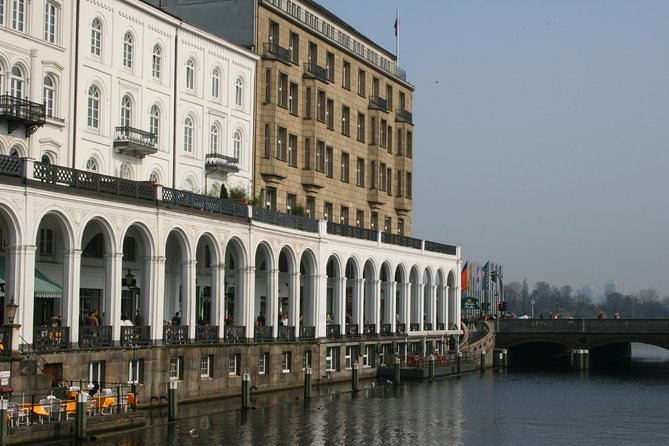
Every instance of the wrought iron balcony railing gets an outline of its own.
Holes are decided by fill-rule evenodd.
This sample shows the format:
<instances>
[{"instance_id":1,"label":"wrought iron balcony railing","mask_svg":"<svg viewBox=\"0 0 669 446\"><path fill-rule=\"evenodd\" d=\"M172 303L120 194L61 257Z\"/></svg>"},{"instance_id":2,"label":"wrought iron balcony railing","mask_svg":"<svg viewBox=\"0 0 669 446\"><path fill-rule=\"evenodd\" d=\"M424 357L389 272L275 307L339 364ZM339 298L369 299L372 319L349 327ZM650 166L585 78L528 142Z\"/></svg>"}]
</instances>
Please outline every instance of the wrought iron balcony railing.
<instances>
[{"instance_id":1,"label":"wrought iron balcony railing","mask_svg":"<svg viewBox=\"0 0 669 446\"><path fill-rule=\"evenodd\" d=\"M328 75L328 70L324 67L319 66L315 63L304 63L304 77L315 78L323 82L329 82Z\"/></svg>"},{"instance_id":2,"label":"wrought iron balcony railing","mask_svg":"<svg viewBox=\"0 0 669 446\"><path fill-rule=\"evenodd\" d=\"M432 330L433 324L430 322L425 322L423 326L423 328L425 331L429 331Z\"/></svg>"},{"instance_id":3,"label":"wrought iron balcony railing","mask_svg":"<svg viewBox=\"0 0 669 446\"><path fill-rule=\"evenodd\" d=\"M355 338L359 337L359 325L357 324L347 324L346 327L346 337L349 338Z\"/></svg>"},{"instance_id":4,"label":"wrought iron balcony railing","mask_svg":"<svg viewBox=\"0 0 669 446\"><path fill-rule=\"evenodd\" d=\"M278 326L277 339L282 342L295 341L295 326Z\"/></svg>"},{"instance_id":5,"label":"wrought iron balcony railing","mask_svg":"<svg viewBox=\"0 0 669 446\"><path fill-rule=\"evenodd\" d=\"M378 233L376 230L369 229L341 224L337 223L329 222L327 224L327 232L330 234L360 239L362 240L377 241Z\"/></svg>"},{"instance_id":6,"label":"wrought iron balcony railing","mask_svg":"<svg viewBox=\"0 0 669 446\"><path fill-rule=\"evenodd\" d=\"M208 169L212 169L216 171L228 172L229 173L238 172L240 169L239 162L239 158L236 158L220 154L213 152L215 153L209 153L205 155L205 167Z\"/></svg>"},{"instance_id":7,"label":"wrought iron balcony railing","mask_svg":"<svg viewBox=\"0 0 669 446\"><path fill-rule=\"evenodd\" d=\"M26 137L32 135L37 129L46 123L46 108L44 104L35 103L25 99L17 98L8 94L0 95L0 119L5 119L8 123L8 134L10 134L22 124L24 124Z\"/></svg>"},{"instance_id":8,"label":"wrought iron balcony railing","mask_svg":"<svg viewBox=\"0 0 669 446\"><path fill-rule=\"evenodd\" d=\"M413 125L412 112L402 109L397 109L396 112L396 121L400 122L404 122Z\"/></svg>"},{"instance_id":9,"label":"wrought iron balcony railing","mask_svg":"<svg viewBox=\"0 0 669 446\"><path fill-rule=\"evenodd\" d=\"M370 109L374 109L384 111L389 111L388 102L386 98L383 98L379 96L370 96L369 99L369 103L368 108Z\"/></svg>"},{"instance_id":10,"label":"wrought iron balcony railing","mask_svg":"<svg viewBox=\"0 0 669 446\"><path fill-rule=\"evenodd\" d=\"M419 331L420 328L420 324L418 323L411 323L410 326L410 331Z\"/></svg>"},{"instance_id":11,"label":"wrought iron balcony railing","mask_svg":"<svg viewBox=\"0 0 669 446\"><path fill-rule=\"evenodd\" d=\"M34 330L33 345L33 349L38 352L58 351L69 348L69 339L70 331L69 327L36 327Z\"/></svg>"},{"instance_id":12,"label":"wrought iron balcony railing","mask_svg":"<svg viewBox=\"0 0 669 446\"><path fill-rule=\"evenodd\" d=\"M196 326L195 342L199 344L206 344L217 343L219 340L218 336L218 332L219 326L201 325Z\"/></svg>"},{"instance_id":13,"label":"wrought iron balcony railing","mask_svg":"<svg viewBox=\"0 0 669 446\"><path fill-rule=\"evenodd\" d=\"M376 337L377 333L376 332L376 325L374 324L365 324L364 327L364 336L367 337Z\"/></svg>"},{"instance_id":14,"label":"wrought iron balcony railing","mask_svg":"<svg viewBox=\"0 0 669 446\"><path fill-rule=\"evenodd\" d=\"M327 338L332 339L337 339L341 338L341 325L337 324L327 324L326 329L326 334Z\"/></svg>"},{"instance_id":15,"label":"wrought iron balcony railing","mask_svg":"<svg viewBox=\"0 0 669 446\"><path fill-rule=\"evenodd\" d=\"M225 326L224 339L226 343L243 343L246 341L245 336L245 326Z\"/></svg>"},{"instance_id":16,"label":"wrought iron balcony railing","mask_svg":"<svg viewBox=\"0 0 669 446\"><path fill-rule=\"evenodd\" d=\"M273 43L264 43L263 46L264 51L262 56L265 58L276 59L288 65L291 61L290 53L289 49L284 48L277 44Z\"/></svg>"},{"instance_id":17,"label":"wrought iron balcony railing","mask_svg":"<svg viewBox=\"0 0 669 446\"><path fill-rule=\"evenodd\" d=\"M380 335L383 336L390 336L393 334L391 330L391 324L387 323L383 323L380 327Z\"/></svg>"},{"instance_id":18,"label":"wrought iron balcony railing","mask_svg":"<svg viewBox=\"0 0 669 446\"><path fill-rule=\"evenodd\" d=\"M83 325L79 327L79 348L109 347L112 345L112 326L87 326Z\"/></svg>"},{"instance_id":19,"label":"wrought iron balcony railing","mask_svg":"<svg viewBox=\"0 0 669 446\"><path fill-rule=\"evenodd\" d=\"M184 325L170 325L166 326L163 326L163 345L171 345L188 344L188 326Z\"/></svg>"},{"instance_id":20,"label":"wrought iron balcony railing","mask_svg":"<svg viewBox=\"0 0 669 446\"><path fill-rule=\"evenodd\" d=\"M146 325L142 326L121 326L121 333L120 344L123 346L146 346L150 345L150 330L151 326Z\"/></svg>"},{"instance_id":21,"label":"wrought iron balcony railing","mask_svg":"<svg viewBox=\"0 0 669 446\"><path fill-rule=\"evenodd\" d=\"M406 324L404 323L397 323L396 326L396 334L401 335L406 334Z\"/></svg>"},{"instance_id":22,"label":"wrought iron balcony railing","mask_svg":"<svg viewBox=\"0 0 669 446\"><path fill-rule=\"evenodd\" d=\"M300 337L299 335L300 340L305 340L310 341L315 340L316 327L314 326L300 326Z\"/></svg>"},{"instance_id":23,"label":"wrought iron balcony railing","mask_svg":"<svg viewBox=\"0 0 669 446\"><path fill-rule=\"evenodd\" d=\"M158 136L149 132L127 126L118 126L115 130L114 148L121 154L142 158L147 155L156 153L158 150Z\"/></svg>"},{"instance_id":24,"label":"wrought iron balcony railing","mask_svg":"<svg viewBox=\"0 0 669 446\"><path fill-rule=\"evenodd\" d=\"M255 342L272 342L272 326L259 326L254 328L254 338Z\"/></svg>"}]
</instances>

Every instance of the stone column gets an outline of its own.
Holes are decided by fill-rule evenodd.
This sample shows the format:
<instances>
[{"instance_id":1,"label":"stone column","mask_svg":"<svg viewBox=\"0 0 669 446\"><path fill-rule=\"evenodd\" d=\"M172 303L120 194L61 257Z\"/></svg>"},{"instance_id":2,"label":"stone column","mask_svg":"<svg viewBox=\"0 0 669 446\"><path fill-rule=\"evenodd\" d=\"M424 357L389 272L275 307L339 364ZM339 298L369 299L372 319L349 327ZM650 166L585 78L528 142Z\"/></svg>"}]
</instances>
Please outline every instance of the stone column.
<instances>
[{"instance_id":1,"label":"stone column","mask_svg":"<svg viewBox=\"0 0 669 446\"><path fill-rule=\"evenodd\" d=\"M165 313L165 279L166 257L163 256L147 257L141 280L137 282L142 284L141 293L138 301L144 303L144 308L138 303L144 314L145 324L151 326L151 340L162 339L163 321L167 316ZM134 319L134 315L127 315Z\"/></svg>"},{"instance_id":2,"label":"stone column","mask_svg":"<svg viewBox=\"0 0 669 446\"><path fill-rule=\"evenodd\" d=\"M388 290L387 294L390 296L389 301L389 322L391 325L391 333L396 333L396 316L398 312L397 304L396 300L397 286L397 282L392 282L388 282Z\"/></svg>"},{"instance_id":3,"label":"stone column","mask_svg":"<svg viewBox=\"0 0 669 446\"><path fill-rule=\"evenodd\" d=\"M123 254L121 251L107 255L105 260L106 268L106 291L105 302L99 310L101 315L104 309L103 325L108 325L112 327L112 340L116 341L120 339L121 296L122 284L124 279L122 267Z\"/></svg>"},{"instance_id":4,"label":"stone column","mask_svg":"<svg viewBox=\"0 0 669 446\"><path fill-rule=\"evenodd\" d=\"M289 315L289 319L288 324L294 326L296 331L295 333L296 337L299 336L300 324L299 315L301 310L300 307L300 273L289 273L289 307L288 311Z\"/></svg>"},{"instance_id":5,"label":"stone column","mask_svg":"<svg viewBox=\"0 0 669 446\"><path fill-rule=\"evenodd\" d=\"M326 333L326 316L327 284L327 275L315 275L312 280L314 285L312 293L314 303L315 333L316 337L319 338L325 337Z\"/></svg>"},{"instance_id":6,"label":"stone column","mask_svg":"<svg viewBox=\"0 0 669 446\"><path fill-rule=\"evenodd\" d=\"M81 318L80 301L81 250L73 249L74 250L63 251L63 286L62 305L64 305L63 311L67 316L66 320L62 321L62 326L70 326L70 342L78 344L79 323ZM32 295L34 291L34 279L30 282L33 289ZM34 250L33 252L33 262L34 260Z\"/></svg>"},{"instance_id":7,"label":"stone column","mask_svg":"<svg viewBox=\"0 0 669 446\"><path fill-rule=\"evenodd\" d=\"M183 294L182 299L182 305L184 304L183 300L185 299L185 304L183 309L182 307L182 325L188 325L188 335L189 339L194 339L195 335L196 315L196 274L197 260L187 260L182 263L183 278L182 283L182 290Z\"/></svg>"},{"instance_id":8,"label":"stone column","mask_svg":"<svg viewBox=\"0 0 669 446\"><path fill-rule=\"evenodd\" d=\"M35 255L36 245L12 245L5 248L8 254L9 266L5 287L5 306L13 297L15 304L19 305L14 321L14 324L22 325L19 331L22 335L23 339L21 339L17 336L13 336L12 350L18 350L20 343L33 343L34 309L34 287ZM62 323L65 325L69 322L69 318ZM4 323L8 323L6 316ZM66 298L64 293L63 299ZM18 332L14 331L14 335Z\"/></svg>"}]
</instances>

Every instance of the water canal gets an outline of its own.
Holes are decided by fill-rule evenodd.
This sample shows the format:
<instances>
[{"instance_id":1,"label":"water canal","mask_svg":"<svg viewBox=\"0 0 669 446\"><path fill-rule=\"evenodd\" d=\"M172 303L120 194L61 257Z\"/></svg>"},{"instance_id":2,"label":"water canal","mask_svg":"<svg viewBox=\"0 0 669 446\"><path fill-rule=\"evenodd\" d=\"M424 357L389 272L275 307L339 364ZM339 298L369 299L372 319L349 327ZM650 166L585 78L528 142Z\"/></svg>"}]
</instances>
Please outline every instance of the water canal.
<instances>
[{"instance_id":1,"label":"water canal","mask_svg":"<svg viewBox=\"0 0 669 446\"><path fill-rule=\"evenodd\" d=\"M524 371L491 371L471 373L457 378L441 378L432 383L405 382L397 387L379 381L362 383L365 389L355 394L348 392L348 386L321 387L306 407L300 397L301 392L286 392L258 396L253 402L255 408L244 415L238 409L238 400L180 406L179 421L170 425L164 423L165 410L153 412L152 426L138 430L99 437L87 445L126 446L158 444L168 446L196 444L213 445L283 445L348 444L383 445L405 444L476 445L493 443L499 445L614 445L669 444L669 427L666 423L666 402L669 395L669 351L635 344L633 348L633 362L630 368L602 371L576 372Z\"/></svg>"}]
</instances>

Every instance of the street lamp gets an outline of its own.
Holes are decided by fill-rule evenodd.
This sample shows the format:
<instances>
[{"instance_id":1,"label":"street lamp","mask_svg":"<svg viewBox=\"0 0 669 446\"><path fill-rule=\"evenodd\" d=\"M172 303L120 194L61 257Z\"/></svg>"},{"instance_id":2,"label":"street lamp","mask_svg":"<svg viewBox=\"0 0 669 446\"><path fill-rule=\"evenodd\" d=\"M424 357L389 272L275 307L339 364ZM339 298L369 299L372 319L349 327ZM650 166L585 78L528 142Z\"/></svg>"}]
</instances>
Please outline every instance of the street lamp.
<instances>
[{"instance_id":1,"label":"street lamp","mask_svg":"<svg viewBox=\"0 0 669 446\"><path fill-rule=\"evenodd\" d=\"M6 309L8 321L10 325L14 325L14 321L19 305L15 303L14 298L13 296L12 296L9 303L6 305Z\"/></svg>"},{"instance_id":2,"label":"street lamp","mask_svg":"<svg viewBox=\"0 0 669 446\"><path fill-rule=\"evenodd\" d=\"M559 308L559 299L557 296L555 299L555 318L558 318Z\"/></svg>"},{"instance_id":3,"label":"street lamp","mask_svg":"<svg viewBox=\"0 0 669 446\"><path fill-rule=\"evenodd\" d=\"M536 303L534 299L533 299L530 301L532 314L532 319L534 319L534 307L535 303Z\"/></svg>"}]
</instances>

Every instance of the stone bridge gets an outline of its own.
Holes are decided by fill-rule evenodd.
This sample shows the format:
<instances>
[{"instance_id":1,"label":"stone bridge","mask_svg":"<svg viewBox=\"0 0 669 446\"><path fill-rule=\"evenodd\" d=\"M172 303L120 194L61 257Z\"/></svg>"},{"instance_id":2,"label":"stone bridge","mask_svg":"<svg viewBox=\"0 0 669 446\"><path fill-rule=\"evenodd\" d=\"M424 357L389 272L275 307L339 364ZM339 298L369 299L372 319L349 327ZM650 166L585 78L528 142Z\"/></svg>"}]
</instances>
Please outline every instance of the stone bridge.
<instances>
[{"instance_id":1,"label":"stone bridge","mask_svg":"<svg viewBox=\"0 0 669 446\"><path fill-rule=\"evenodd\" d=\"M607 364L629 359L631 354L631 343L642 343L669 349L669 320L657 319L501 319L494 322L495 340L496 348L508 351L508 364L513 365L530 365L534 363L554 363L558 365L570 364L573 368L584 369L592 366Z\"/></svg>"}]
</instances>

